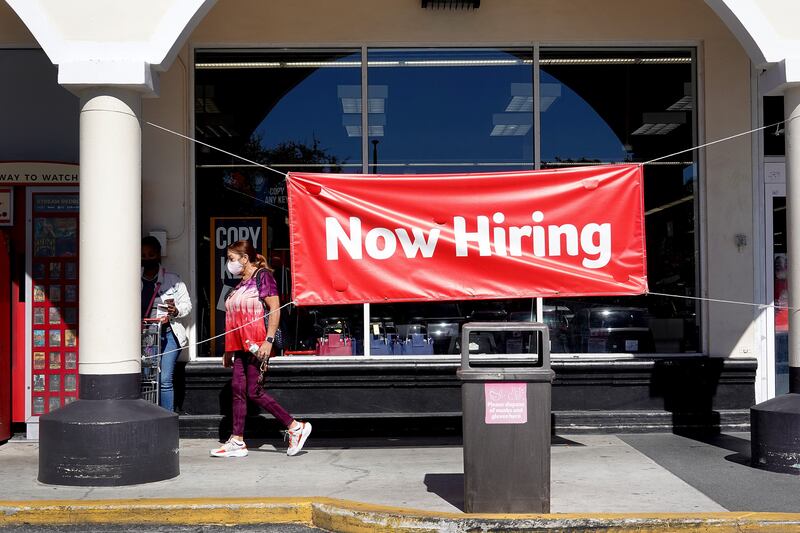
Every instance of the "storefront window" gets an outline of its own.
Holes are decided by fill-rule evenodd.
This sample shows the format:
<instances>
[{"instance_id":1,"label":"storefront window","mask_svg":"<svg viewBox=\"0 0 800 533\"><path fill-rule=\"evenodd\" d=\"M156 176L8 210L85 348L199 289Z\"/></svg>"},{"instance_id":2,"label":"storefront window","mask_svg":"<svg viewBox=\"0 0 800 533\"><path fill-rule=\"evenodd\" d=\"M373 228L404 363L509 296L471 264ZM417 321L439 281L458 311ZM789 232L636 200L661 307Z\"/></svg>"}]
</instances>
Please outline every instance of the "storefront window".
<instances>
[{"instance_id":1,"label":"storefront window","mask_svg":"<svg viewBox=\"0 0 800 533\"><path fill-rule=\"evenodd\" d=\"M689 51L662 50L645 52L613 51L545 50L541 52L541 140L542 168L626 162L644 162L695 146L696 115L693 59ZM553 350L577 353L623 352L628 353L670 353L699 351L698 303L688 299L654 296L636 297L551 299L544 300L544 312L558 323L566 322L566 333ZM648 279L650 291L681 296L698 295L696 213L697 183L695 153L689 152L646 165L644 171Z\"/></svg>"},{"instance_id":2,"label":"storefront window","mask_svg":"<svg viewBox=\"0 0 800 533\"><path fill-rule=\"evenodd\" d=\"M441 49L369 49L368 56L369 102L369 151L368 160L370 173L404 174L517 170L534 168L533 91L533 58L531 50Z\"/></svg>"},{"instance_id":3,"label":"storefront window","mask_svg":"<svg viewBox=\"0 0 800 533\"><path fill-rule=\"evenodd\" d=\"M651 160L696 145L694 61L691 50L601 51L543 49L540 53L539 87L535 86L534 49L432 49L368 49L365 68L359 50L311 51L200 51L196 57L196 131L197 139L280 170L397 174L504 171ZM366 341L372 355L415 355L458 354L461 324L474 320L520 321L541 318L549 325L553 353L667 353L700 351L698 307L692 300L667 297L544 299L539 310L535 299L370 305L366 333L362 305L292 309L284 313L283 327L293 352L326 355L363 354ZM285 302L290 296L286 191L283 176L199 145L196 154L198 252L201 307L212 311L200 317L200 340L220 333L221 291L230 284L212 250L225 248L218 234L230 239L244 232L267 249ZM685 296L698 295L697 184L695 153L689 152L647 165L644 172L649 285L653 292ZM319 345L319 338L352 339L351 345ZM218 355L221 348L202 345L200 355ZM537 95L541 129L535 131L535 99ZM367 102L362 102L362 75L367 77Z\"/></svg>"},{"instance_id":4,"label":"storefront window","mask_svg":"<svg viewBox=\"0 0 800 533\"><path fill-rule=\"evenodd\" d=\"M361 139L349 133L348 124L361 124L361 58L358 50L268 52L236 51L197 51L195 67L195 134L201 141L285 173L289 171L326 172L362 172ZM200 308L208 311L199 315L199 341L224 332L224 291L236 283L225 270L223 257L226 246L239 239L250 239L257 249L268 256L284 303L290 300L288 221L285 176L201 145L196 145L197 251ZM319 335L338 328L348 340L343 346L354 354L364 352L358 341L363 335L362 305L298 310L288 307L282 313L282 328L289 350L300 351L314 350ZM223 350L223 342L200 344L198 356L219 356Z\"/></svg>"},{"instance_id":5,"label":"storefront window","mask_svg":"<svg viewBox=\"0 0 800 533\"><path fill-rule=\"evenodd\" d=\"M368 168L371 173L405 174L525 170L534 168L533 59L532 49L369 49L368 72L370 102ZM517 300L422 303L385 305L371 304L371 353L378 355L397 355L460 354L460 328L465 322L483 320L499 321L536 319L535 299Z\"/></svg>"}]
</instances>

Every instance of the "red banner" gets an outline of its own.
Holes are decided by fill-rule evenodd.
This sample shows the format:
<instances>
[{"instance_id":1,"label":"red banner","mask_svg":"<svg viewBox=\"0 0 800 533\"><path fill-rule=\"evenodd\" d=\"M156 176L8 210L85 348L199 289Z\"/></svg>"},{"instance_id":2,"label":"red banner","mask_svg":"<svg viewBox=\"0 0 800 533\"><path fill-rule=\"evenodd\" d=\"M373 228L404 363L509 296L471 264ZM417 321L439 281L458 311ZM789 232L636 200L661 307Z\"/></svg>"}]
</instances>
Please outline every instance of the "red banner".
<instances>
[{"instance_id":1,"label":"red banner","mask_svg":"<svg viewBox=\"0 0 800 533\"><path fill-rule=\"evenodd\" d=\"M293 293L297 305L320 305L349 303L641 294L647 292L642 171L639 165L611 165L536 171L449 175L346 175L290 173L288 181Z\"/></svg>"}]
</instances>

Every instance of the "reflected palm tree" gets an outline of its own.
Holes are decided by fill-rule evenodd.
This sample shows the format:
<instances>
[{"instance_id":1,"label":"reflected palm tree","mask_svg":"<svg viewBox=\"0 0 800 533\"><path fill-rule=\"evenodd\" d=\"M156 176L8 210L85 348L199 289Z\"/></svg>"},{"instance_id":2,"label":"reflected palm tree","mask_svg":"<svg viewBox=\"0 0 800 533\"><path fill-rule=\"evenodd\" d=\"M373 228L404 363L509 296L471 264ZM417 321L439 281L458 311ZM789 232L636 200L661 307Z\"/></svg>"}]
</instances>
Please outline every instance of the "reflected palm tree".
<instances>
[{"instance_id":1,"label":"reflected palm tree","mask_svg":"<svg viewBox=\"0 0 800 533\"><path fill-rule=\"evenodd\" d=\"M318 168L322 172L341 172L341 165L347 161L329 153L327 149L322 147L320 141L314 136L310 144L291 140L281 142L272 147L264 147L263 137L260 133L254 132L243 147L243 155L249 159L268 166L277 165L283 168L311 167Z\"/></svg>"}]
</instances>

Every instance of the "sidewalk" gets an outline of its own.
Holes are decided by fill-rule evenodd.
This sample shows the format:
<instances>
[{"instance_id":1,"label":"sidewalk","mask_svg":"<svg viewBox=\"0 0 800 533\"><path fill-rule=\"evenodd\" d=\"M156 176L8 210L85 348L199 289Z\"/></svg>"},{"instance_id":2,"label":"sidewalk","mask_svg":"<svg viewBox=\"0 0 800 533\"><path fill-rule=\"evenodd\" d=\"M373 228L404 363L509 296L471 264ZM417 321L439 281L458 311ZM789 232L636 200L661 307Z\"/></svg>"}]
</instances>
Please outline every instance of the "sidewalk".
<instances>
[{"instance_id":1,"label":"sidewalk","mask_svg":"<svg viewBox=\"0 0 800 533\"><path fill-rule=\"evenodd\" d=\"M461 446L454 438L410 439L317 439L311 438L305 451L295 457L287 457L281 441L250 441L250 456L240 459L209 458L208 450L217 444L215 440L185 439L180 442L181 475L174 479L146 485L106 488L47 486L37 482L38 444L16 439L0 446L0 506L13 506L12 502L90 501L128 499L146 500L138 503L159 506L158 500L202 498L224 507L247 501L254 505L263 498L282 498L281 502L317 503L317 508L340 505L330 499L358 502L367 506L392 506L419 513L458 517L463 511L463 471ZM643 513L654 518L664 513L686 514L766 511L788 513L800 511L800 478L787 474L777 474L750 468L742 458L749 444L747 434L722 435L708 442L667 434L641 435L591 435L554 437L552 449L551 484L551 513L578 514L586 518L599 513ZM800 514L792 521L800 524Z\"/></svg>"}]
</instances>

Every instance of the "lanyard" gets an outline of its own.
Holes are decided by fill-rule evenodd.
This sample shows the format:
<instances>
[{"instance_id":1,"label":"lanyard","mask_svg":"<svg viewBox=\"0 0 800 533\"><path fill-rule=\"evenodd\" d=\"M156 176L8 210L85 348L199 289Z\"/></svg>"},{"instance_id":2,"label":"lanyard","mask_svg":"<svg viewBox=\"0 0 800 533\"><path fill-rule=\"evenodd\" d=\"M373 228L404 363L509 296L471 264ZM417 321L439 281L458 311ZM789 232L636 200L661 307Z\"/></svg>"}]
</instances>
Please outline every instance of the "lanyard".
<instances>
[{"instance_id":1,"label":"lanyard","mask_svg":"<svg viewBox=\"0 0 800 533\"><path fill-rule=\"evenodd\" d=\"M160 289L161 284L160 281L156 281L152 295L149 303L146 309L146 315L142 318L148 318L152 312L153 305L156 297Z\"/></svg>"}]
</instances>

